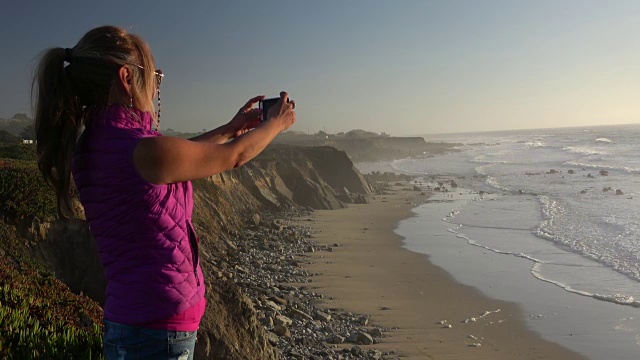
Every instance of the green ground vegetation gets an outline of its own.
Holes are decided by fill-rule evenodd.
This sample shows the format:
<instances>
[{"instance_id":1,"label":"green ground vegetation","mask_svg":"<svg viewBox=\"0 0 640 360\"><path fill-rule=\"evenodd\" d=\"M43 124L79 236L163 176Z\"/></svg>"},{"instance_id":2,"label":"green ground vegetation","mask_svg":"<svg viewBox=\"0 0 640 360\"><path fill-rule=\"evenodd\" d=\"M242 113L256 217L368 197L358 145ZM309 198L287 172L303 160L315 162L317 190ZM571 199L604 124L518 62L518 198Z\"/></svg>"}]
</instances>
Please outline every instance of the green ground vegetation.
<instances>
[{"instance_id":1,"label":"green ground vegetation","mask_svg":"<svg viewBox=\"0 0 640 360\"><path fill-rule=\"evenodd\" d=\"M85 296L72 293L47 267L34 260L28 239L21 237L14 225L35 218L45 221L55 220L56 214L55 196L52 190L46 185L37 169L34 145L19 145L0 147L0 218L11 222L0 221L0 359L102 359L102 309L92 300Z\"/></svg>"}]
</instances>

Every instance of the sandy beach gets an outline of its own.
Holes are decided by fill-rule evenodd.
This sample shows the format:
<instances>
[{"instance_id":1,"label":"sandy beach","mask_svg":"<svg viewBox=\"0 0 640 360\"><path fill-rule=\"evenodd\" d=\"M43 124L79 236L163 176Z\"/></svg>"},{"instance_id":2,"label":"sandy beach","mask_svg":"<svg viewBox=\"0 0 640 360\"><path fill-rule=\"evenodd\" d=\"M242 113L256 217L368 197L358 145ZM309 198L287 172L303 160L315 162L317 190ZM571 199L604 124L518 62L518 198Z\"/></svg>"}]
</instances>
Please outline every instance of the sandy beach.
<instances>
[{"instance_id":1,"label":"sandy beach","mask_svg":"<svg viewBox=\"0 0 640 360\"><path fill-rule=\"evenodd\" d=\"M371 197L369 204L351 205L345 209L315 212L313 219L314 239L321 245L340 244L331 252L317 252L312 254L312 263L304 266L312 273L317 273L309 287L325 296L320 306L370 315L370 322L379 327L389 329L380 343L372 346L383 351L394 351L408 359L585 359L581 355L545 340L526 327L523 312L514 304L488 298L475 289L455 282L449 274L429 262L428 257L402 248L402 238L393 232L399 221L413 216L412 209L428 199L425 195L401 187L394 187L390 194Z\"/></svg>"}]
</instances>

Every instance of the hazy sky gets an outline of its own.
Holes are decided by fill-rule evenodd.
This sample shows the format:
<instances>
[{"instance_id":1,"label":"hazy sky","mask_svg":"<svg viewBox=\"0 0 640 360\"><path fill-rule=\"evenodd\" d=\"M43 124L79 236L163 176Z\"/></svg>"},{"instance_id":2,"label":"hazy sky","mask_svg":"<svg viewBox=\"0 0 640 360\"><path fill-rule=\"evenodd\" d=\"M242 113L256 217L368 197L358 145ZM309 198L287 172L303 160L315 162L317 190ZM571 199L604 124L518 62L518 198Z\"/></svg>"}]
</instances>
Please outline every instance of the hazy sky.
<instances>
[{"instance_id":1,"label":"hazy sky","mask_svg":"<svg viewBox=\"0 0 640 360\"><path fill-rule=\"evenodd\" d=\"M151 1L6 1L0 13L0 117L9 117L17 112L30 112L29 92L33 58L48 46L72 47L87 30L105 24L119 25L148 40L160 69L166 74L162 85L163 127L195 132L225 123L249 97L260 94L275 96L284 88L296 100L298 121L292 130L315 132L324 128L329 132L359 128L396 135L467 131L631 123L640 122L640 1L560 1L480 1L343 0L339 1Z\"/></svg>"}]
</instances>

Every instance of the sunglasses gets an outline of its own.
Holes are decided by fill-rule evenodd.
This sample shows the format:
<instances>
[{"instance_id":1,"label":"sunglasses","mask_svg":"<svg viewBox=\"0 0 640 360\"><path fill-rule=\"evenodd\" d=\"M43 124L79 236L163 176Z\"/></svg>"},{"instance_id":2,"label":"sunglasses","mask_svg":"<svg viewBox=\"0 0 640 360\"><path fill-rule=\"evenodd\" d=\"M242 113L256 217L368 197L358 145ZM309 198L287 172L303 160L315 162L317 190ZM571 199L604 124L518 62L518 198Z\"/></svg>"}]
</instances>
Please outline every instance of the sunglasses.
<instances>
[{"instance_id":1,"label":"sunglasses","mask_svg":"<svg viewBox=\"0 0 640 360\"><path fill-rule=\"evenodd\" d=\"M164 75L162 71L163 70L157 69L155 70L156 84L159 92L159 89ZM145 69L143 66L135 64L130 64L137 67L140 69L145 70Z\"/></svg>"},{"instance_id":2,"label":"sunglasses","mask_svg":"<svg viewBox=\"0 0 640 360\"><path fill-rule=\"evenodd\" d=\"M160 120L161 112L161 107L160 88L162 80L164 76L162 70L156 68L155 72L156 82L157 100L158 100L156 116L157 121L156 124L156 131L160 130L159 129ZM130 64L137 67L142 70L146 70L143 66L135 64Z\"/></svg>"}]
</instances>

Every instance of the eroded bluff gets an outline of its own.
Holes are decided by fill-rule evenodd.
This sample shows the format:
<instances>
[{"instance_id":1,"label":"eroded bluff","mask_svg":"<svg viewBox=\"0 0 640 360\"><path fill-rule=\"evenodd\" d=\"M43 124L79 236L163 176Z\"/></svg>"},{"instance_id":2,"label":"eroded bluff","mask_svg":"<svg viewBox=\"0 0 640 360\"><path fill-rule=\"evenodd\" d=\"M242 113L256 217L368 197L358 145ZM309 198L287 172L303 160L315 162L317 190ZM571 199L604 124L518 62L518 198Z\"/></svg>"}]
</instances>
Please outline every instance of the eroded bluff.
<instances>
[{"instance_id":1,"label":"eroded bluff","mask_svg":"<svg viewBox=\"0 0 640 360\"><path fill-rule=\"evenodd\" d=\"M214 264L221 264L235 249L235 233L258 213L271 212L292 208L321 209L332 209L339 208L350 202L364 202L371 189L344 152L330 147L296 147L284 145L277 145L269 148L258 157L243 167L194 182L194 223L201 238L201 262L207 281L207 309L199 330L196 359L277 359L277 354L269 343L265 332L256 317L256 313L251 302L231 280L219 279L211 274L220 270ZM73 292L82 292L101 304L104 298L104 282L94 243L85 223L81 221L69 224L55 223L32 223L30 231L32 237L39 238L33 248L34 256L54 269L57 276L67 283Z\"/></svg>"}]
</instances>

